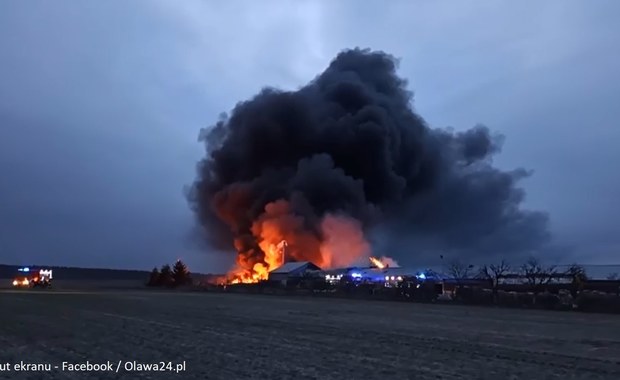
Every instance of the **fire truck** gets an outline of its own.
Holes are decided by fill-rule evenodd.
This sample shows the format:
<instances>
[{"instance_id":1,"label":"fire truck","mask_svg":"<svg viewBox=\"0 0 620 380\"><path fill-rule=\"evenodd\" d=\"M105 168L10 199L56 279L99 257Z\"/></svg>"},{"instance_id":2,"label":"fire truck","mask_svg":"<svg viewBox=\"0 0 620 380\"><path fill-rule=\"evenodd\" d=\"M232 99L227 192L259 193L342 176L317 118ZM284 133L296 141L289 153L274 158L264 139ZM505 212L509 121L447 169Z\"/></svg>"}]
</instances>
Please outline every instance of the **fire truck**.
<instances>
[{"instance_id":1,"label":"fire truck","mask_svg":"<svg viewBox=\"0 0 620 380\"><path fill-rule=\"evenodd\" d=\"M18 269L19 274L15 276L12 283L13 287L20 288L47 288L51 287L52 277L52 269L35 269L27 267L23 267Z\"/></svg>"}]
</instances>

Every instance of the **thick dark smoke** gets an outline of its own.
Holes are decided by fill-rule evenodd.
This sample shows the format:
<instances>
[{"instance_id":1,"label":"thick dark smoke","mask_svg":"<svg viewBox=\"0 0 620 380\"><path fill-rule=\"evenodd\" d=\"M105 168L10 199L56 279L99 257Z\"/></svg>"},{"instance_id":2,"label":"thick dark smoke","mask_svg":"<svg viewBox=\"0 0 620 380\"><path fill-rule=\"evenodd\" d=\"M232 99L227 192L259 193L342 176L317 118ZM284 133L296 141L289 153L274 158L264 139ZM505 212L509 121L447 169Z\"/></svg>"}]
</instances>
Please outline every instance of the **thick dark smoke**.
<instances>
[{"instance_id":1,"label":"thick dark smoke","mask_svg":"<svg viewBox=\"0 0 620 380\"><path fill-rule=\"evenodd\" d=\"M356 49L341 52L319 76L298 91L289 92L266 88L253 98L237 105L229 117L224 116L215 126L202 132L201 139L206 143L207 157L200 163L198 178L189 195L190 202L214 245L232 250L234 241L244 260L261 261L261 253L251 232L252 224L264 213L266 204L279 200L288 201L291 213L300 217L306 229L321 239L319 223L326 213L348 216L359 220L367 234L379 230L391 238L423 242L426 246L473 255L512 255L536 249L548 239L548 219L544 213L525 211L520 208L525 193L515 185L530 173L522 169L506 172L493 167L491 157L500 151L502 136L493 136L485 126L477 126L463 133L431 128L412 109L412 95L406 88L407 82L396 75L397 61L388 54ZM406 251L381 253L397 257L421 254L414 246Z\"/></svg>"}]
</instances>

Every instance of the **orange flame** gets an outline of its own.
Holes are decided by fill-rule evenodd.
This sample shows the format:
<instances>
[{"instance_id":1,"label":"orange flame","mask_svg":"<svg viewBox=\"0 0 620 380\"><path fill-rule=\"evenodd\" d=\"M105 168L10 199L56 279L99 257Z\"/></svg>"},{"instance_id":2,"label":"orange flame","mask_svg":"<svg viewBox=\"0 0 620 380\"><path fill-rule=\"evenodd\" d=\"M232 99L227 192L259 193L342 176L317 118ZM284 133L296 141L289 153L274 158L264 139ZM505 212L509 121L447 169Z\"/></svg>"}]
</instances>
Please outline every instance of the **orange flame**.
<instances>
[{"instance_id":1,"label":"orange flame","mask_svg":"<svg viewBox=\"0 0 620 380\"><path fill-rule=\"evenodd\" d=\"M285 251L287 244L286 240L282 240L278 245L264 243L264 241L259 244L265 255L264 259L265 263L256 263L250 271L246 270L239 270L233 271L233 278L231 282L232 284L245 283L255 283L263 280L267 280L269 272L284 264Z\"/></svg>"},{"instance_id":2,"label":"orange flame","mask_svg":"<svg viewBox=\"0 0 620 380\"><path fill-rule=\"evenodd\" d=\"M234 241L239 253L236 267L229 273L230 283L254 283L268 279L269 273L287 261L309 261L324 269L329 269L350 265L368 257L371 248L365 239L359 222L351 218L344 216L327 215L322 219L319 233L307 230L307 221L302 217L292 212L288 201L280 200L266 205L264 213L254 221L250 231L258 246L260 253L255 244L250 244L246 241Z\"/></svg>"},{"instance_id":3,"label":"orange flame","mask_svg":"<svg viewBox=\"0 0 620 380\"><path fill-rule=\"evenodd\" d=\"M379 258L375 257L371 257L369 258L372 264L376 266L376 267L380 269L391 268L395 268L399 267L399 264L393 259L389 257L383 256Z\"/></svg>"},{"instance_id":4,"label":"orange flame","mask_svg":"<svg viewBox=\"0 0 620 380\"><path fill-rule=\"evenodd\" d=\"M378 259L374 257L370 257L369 260L370 258L371 263L375 266L380 269L384 269L386 266L385 264Z\"/></svg>"}]
</instances>

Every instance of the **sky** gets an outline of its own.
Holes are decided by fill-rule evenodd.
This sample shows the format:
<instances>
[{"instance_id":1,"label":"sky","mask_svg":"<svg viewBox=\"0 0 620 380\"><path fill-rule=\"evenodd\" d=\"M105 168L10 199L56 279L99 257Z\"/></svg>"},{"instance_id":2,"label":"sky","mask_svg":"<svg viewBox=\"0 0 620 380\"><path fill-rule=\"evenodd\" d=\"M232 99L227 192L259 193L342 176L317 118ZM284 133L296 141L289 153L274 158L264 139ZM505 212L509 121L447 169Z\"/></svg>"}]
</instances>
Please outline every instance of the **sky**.
<instances>
[{"instance_id":1,"label":"sky","mask_svg":"<svg viewBox=\"0 0 620 380\"><path fill-rule=\"evenodd\" d=\"M479 123L505 135L504 149L494 163L504 169L523 167L534 172L522 185L527 192L525 207L549 212L554 245L563 252L563 261L593 264L620 263L620 128L620 51L617 47L619 3L613 0L427 2L423 1L186 1L144 0L130 1L31 1L7 0L0 2L0 250L0 263L147 269L181 258L195 271L215 272L227 269L235 256L214 252L197 239L196 224L182 191L195 180L197 162L206 154L198 138L200 129L215 124L219 115L256 94L264 86L295 90L322 72L341 49L358 47L382 50L400 58L399 72L414 93L414 108L431 126L467 129Z\"/></svg>"}]
</instances>

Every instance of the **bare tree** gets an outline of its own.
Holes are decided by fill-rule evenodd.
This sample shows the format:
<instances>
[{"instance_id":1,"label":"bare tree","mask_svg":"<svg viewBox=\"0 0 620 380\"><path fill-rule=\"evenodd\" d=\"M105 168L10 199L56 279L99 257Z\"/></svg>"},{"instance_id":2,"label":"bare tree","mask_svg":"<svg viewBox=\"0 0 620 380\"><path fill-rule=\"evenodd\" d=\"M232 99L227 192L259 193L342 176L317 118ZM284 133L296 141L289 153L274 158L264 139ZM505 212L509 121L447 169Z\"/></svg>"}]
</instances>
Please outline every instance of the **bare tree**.
<instances>
[{"instance_id":1,"label":"bare tree","mask_svg":"<svg viewBox=\"0 0 620 380\"><path fill-rule=\"evenodd\" d=\"M573 264L566 270L565 274L570 275L583 281L587 280L587 274L584 267L580 265L576 264Z\"/></svg>"},{"instance_id":2,"label":"bare tree","mask_svg":"<svg viewBox=\"0 0 620 380\"><path fill-rule=\"evenodd\" d=\"M472 273L474 266L472 265L468 265L459 260L455 260L448 264L447 270L450 276L454 279L456 287L455 291L460 291L461 287L463 284L463 280L468 279L472 277Z\"/></svg>"},{"instance_id":3,"label":"bare tree","mask_svg":"<svg viewBox=\"0 0 620 380\"><path fill-rule=\"evenodd\" d=\"M472 275L473 265L467 265L460 261L456 260L450 263L447 268L449 275L456 280L458 286L461 284L462 280L471 278Z\"/></svg>"},{"instance_id":4,"label":"bare tree","mask_svg":"<svg viewBox=\"0 0 620 380\"><path fill-rule=\"evenodd\" d=\"M501 260L499 264L485 265L481 268L479 273L479 277L486 280L490 283L493 293L494 301L496 301L497 294L499 282L499 279L506 275L510 270L510 265L505 260Z\"/></svg>"},{"instance_id":5,"label":"bare tree","mask_svg":"<svg viewBox=\"0 0 620 380\"><path fill-rule=\"evenodd\" d=\"M572 264L565 272L566 275L571 276L572 280L571 285L571 294L574 298L582 291L587 280L587 275L584 267L580 265L576 264Z\"/></svg>"},{"instance_id":6,"label":"bare tree","mask_svg":"<svg viewBox=\"0 0 620 380\"><path fill-rule=\"evenodd\" d=\"M538 293L546 287L557 274L556 267L555 265L547 266L543 265L539 260L534 257L530 257L521 267L521 271L529 286L534 293Z\"/></svg>"},{"instance_id":7,"label":"bare tree","mask_svg":"<svg viewBox=\"0 0 620 380\"><path fill-rule=\"evenodd\" d=\"M611 273L607 276L607 280L611 280L612 281L617 280L619 277L618 273L614 272L615 273Z\"/></svg>"}]
</instances>

